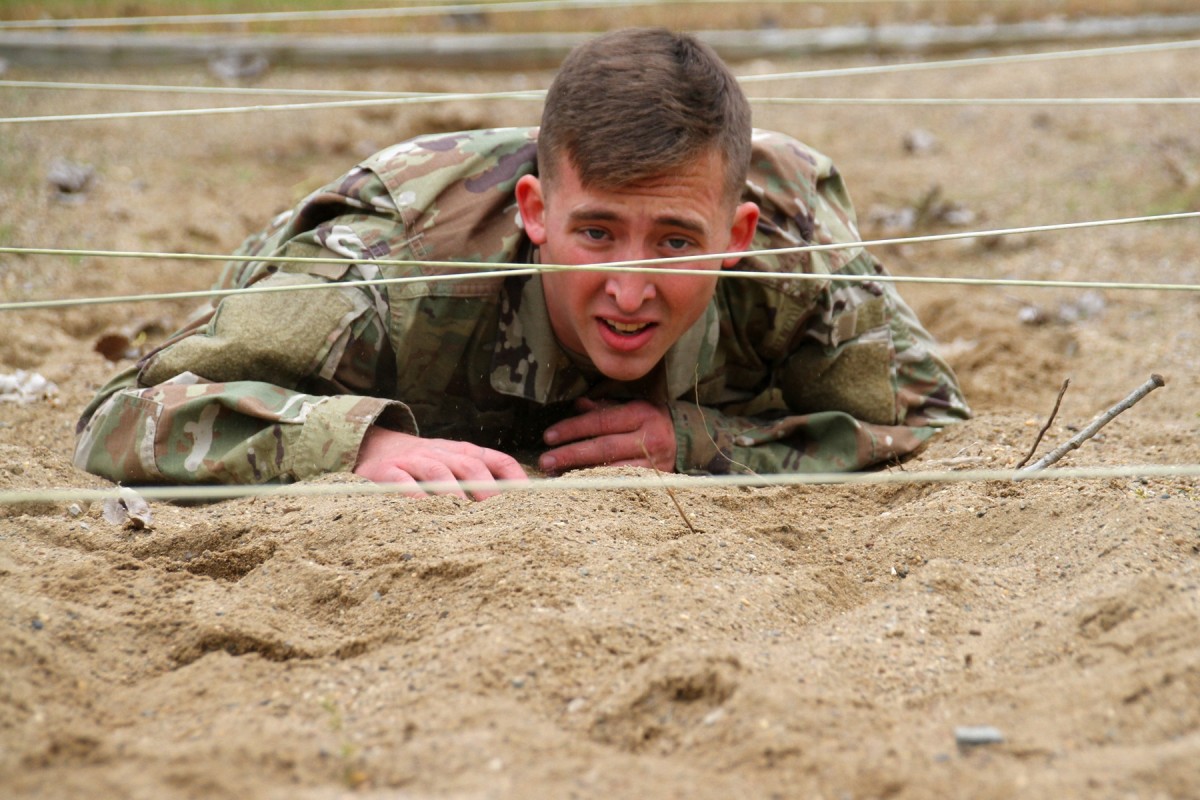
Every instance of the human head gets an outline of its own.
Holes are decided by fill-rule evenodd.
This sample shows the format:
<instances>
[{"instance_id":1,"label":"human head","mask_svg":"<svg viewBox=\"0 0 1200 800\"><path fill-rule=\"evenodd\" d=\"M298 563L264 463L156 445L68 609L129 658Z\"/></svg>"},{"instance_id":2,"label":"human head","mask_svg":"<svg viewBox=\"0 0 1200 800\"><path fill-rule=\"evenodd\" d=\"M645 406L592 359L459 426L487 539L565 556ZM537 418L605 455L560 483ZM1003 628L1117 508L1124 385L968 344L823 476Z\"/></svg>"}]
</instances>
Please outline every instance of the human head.
<instances>
[{"instance_id":1,"label":"human head","mask_svg":"<svg viewBox=\"0 0 1200 800\"><path fill-rule=\"evenodd\" d=\"M759 215L755 204L741 201L752 140L748 105L730 72L713 52L690 38L659 30L611 33L577 49L568 57L550 92L539 138L539 174L521 177L515 192L525 230L547 264L585 265L668 257L687 258L676 266L703 272L691 274L554 270L540 275L552 328L561 345L585 356L607 377L629 381L644 377L702 314L713 296L720 266L733 266L740 258L711 259L709 254L739 252L749 247Z\"/></svg>"},{"instance_id":2,"label":"human head","mask_svg":"<svg viewBox=\"0 0 1200 800\"><path fill-rule=\"evenodd\" d=\"M539 134L539 169L542 180L552 183L564 158L574 165L585 186L611 188L663 175L713 149L722 155L725 167L723 195L731 205L737 201L743 190L751 149L751 110L748 102L731 71L710 47L691 36L660 29L624 29L603 35L576 47L564 61L546 97Z\"/></svg>"}]
</instances>

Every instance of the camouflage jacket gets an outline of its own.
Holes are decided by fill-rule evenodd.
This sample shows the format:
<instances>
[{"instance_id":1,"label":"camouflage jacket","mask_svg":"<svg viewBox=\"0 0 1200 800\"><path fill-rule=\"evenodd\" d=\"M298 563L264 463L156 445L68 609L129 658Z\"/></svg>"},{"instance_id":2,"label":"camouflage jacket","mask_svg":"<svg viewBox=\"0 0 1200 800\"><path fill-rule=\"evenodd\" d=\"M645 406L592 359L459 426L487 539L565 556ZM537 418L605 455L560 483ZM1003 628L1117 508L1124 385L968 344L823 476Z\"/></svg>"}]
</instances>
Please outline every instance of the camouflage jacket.
<instances>
[{"instance_id":1,"label":"camouflage jacket","mask_svg":"<svg viewBox=\"0 0 1200 800\"><path fill-rule=\"evenodd\" d=\"M304 291L235 293L225 297L101 390L80 419L75 462L86 470L123 482L257 482L301 480L324 472L353 470L364 431L373 424L430 437L463 439L517 454L539 446L544 427L568 415L577 397L644 398L668 404L677 431L677 470L718 473L855 470L910 454L939 427L969 415L952 372L933 350L932 340L889 283L841 280L840 275L884 275L882 266L862 247L788 254L749 253L733 269L761 273L810 273L817 279L725 278L704 314L649 376L634 385L609 381L559 347L551 331L539 278L525 274L484 274L437 265L441 261L531 263L538 257L520 227L513 190L517 178L536 169L536 129L508 129L425 136L385 149L309 197L241 247L241 255L337 258L337 263L236 261L226 265L222 287L318 287ZM859 241L854 213L840 176L828 158L781 134L757 131L745 196L763 210L753 250ZM345 281L396 278L416 280L347 287ZM422 262L401 265L372 263L382 259ZM455 280L421 280L450 273Z\"/></svg>"}]
</instances>

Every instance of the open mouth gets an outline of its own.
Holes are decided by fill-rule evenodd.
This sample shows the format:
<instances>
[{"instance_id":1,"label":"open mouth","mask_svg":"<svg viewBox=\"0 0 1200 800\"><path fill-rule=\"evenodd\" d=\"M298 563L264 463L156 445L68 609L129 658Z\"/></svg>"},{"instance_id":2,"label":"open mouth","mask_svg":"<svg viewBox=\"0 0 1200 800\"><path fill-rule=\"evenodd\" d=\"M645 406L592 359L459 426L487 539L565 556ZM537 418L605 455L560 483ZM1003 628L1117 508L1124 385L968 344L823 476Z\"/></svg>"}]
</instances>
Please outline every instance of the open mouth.
<instances>
[{"instance_id":1,"label":"open mouth","mask_svg":"<svg viewBox=\"0 0 1200 800\"><path fill-rule=\"evenodd\" d=\"M603 323L611 330L622 335L635 335L651 327L653 323L644 322L642 323L624 323L603 319Z\"/></svg>"}]
</instances>

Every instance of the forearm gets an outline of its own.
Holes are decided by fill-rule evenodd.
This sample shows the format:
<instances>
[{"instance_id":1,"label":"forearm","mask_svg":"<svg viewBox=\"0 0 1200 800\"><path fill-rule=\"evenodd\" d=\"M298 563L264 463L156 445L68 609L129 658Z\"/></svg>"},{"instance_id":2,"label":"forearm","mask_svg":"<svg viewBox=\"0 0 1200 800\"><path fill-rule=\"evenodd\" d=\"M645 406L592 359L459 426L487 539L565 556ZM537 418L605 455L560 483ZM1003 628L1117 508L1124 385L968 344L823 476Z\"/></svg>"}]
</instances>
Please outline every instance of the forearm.
<instances>
[{"instance_id":1,"label":"forearm","mask_svg":"<svg viewBox=\"0 0 1200 800\"><path fill-rule=\"evenodd\" d=\"M718 410L685 402L675 402L670 404L677 440L677 470L681 472L701 471L716 474L755 473L759 474L837 472L857 471L874 465L901 460L919 449L937 430L929 425L885 425L863 422L841 411L830 411L784 416L770 419L724 414Z\"/></svg>"},{"instance_id":2,"label":"forearm","mask_svg":"<svg viewBox=\"0 0 1200 800\"><path fill-rule=\"evenodd\" d=\"M402 404L377 398L348 395L319 396L295 392L259 382L204 383L186 375L153 387L139 388L128 376L92 407L82 422L74 459L78 467L116 481L139 483L261 483L300 480L328 472L353 470L366 429L376 423L407 432L417 431L410 413Z\"/></svg>"}]
</instances>

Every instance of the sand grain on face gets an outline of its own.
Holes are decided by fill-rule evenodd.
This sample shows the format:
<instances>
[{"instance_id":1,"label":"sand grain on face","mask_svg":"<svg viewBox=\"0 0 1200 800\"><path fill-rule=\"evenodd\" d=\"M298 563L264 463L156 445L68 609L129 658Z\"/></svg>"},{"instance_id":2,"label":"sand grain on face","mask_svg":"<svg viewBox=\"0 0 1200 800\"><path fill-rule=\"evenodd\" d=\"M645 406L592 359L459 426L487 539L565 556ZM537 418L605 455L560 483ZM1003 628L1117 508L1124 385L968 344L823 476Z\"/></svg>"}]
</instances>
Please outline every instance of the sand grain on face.
<instances>
[{"instance_id":1,"label":"sand grain on face","mask_svg":"<svg viewBox=\"0 0 1200 800\"><path fill-rule=\"evenodd\" d=\"M650 472L643 489L503 496L481 504L384 498L249 499L189 506L154 503L150 530L106 522L101 503L46 502L0 508L0 786L8 797L332 797L350 791L472 797L1111 797L1189 797L1200 781L1200 485L1172 479L677 491L694 534ZM377 111L7 128L0 132L0 238L15 245L220 253L371 150L434 124L432 109L419 118ZM1200 462L1198 303L1190 294L1105 291L1079 314L1077 291L910 286L902 292L943 343L978 417L943 434L906 470L1012 466L1025 455L1066 376L1072 384L1040 451L1060 443L1156 371L1169 382L1063 461L1063 465ZM914 207L932 194L971 210L980 229L1196 209L1200 194L1183 176L1200 168L1191 110L1167 106L937 109L825 107L804 113L760 106L755 123L786 130L835 157L872 237L871 209ZM92 348L108 332L139 348L138 331L180 324L190 305L125 304L4 315L0 372L36 371L59 388L49 400L0 404L0 491L104 485L69 465L76 415L116 367ZM884 248L877 253L894 273L1200 283L1200 225L1183 222L1031 237ZM916 96L1161 95L1200 81L1200 64L1187 54L846 79L839 94ZM0 256L0 294L12 300L206 287L219 266L128 259ZM264 80L292 86L395 88L412 82L396 73L273 73ZM26 93L21 114L112 109L111 96ZM57 157L95 168L86 188L64 203L44 177ZM472 125L530 124L537 110L527 105L470 108ZM920 128L937 139L936 149L905 152L903 134ZM153 107L150 98L122 97L120 108ZM187 75L162 72L155 82L186 83ZM947 230L944 218L914 230Z\"/></svg>"}]
</instances>

